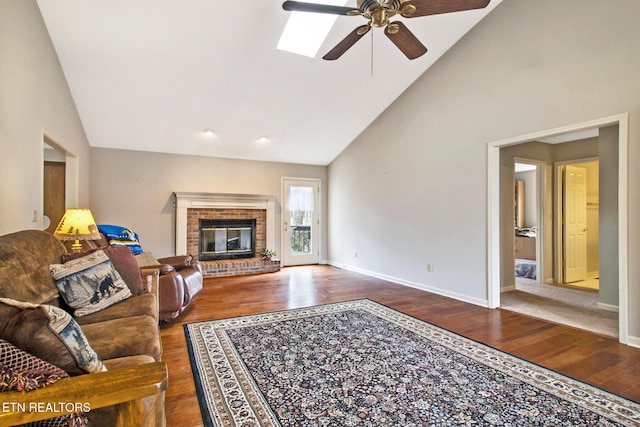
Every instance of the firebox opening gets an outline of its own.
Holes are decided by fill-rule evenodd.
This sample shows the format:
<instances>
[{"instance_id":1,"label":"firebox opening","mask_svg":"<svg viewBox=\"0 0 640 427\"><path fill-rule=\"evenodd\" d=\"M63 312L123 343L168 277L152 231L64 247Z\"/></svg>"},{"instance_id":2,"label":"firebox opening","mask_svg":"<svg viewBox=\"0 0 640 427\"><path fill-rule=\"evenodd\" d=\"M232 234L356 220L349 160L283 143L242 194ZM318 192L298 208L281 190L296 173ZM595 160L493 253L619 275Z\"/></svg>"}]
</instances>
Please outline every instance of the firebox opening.
<instances>
[{"instance_id":1,"label":"firebox opening","mask_svg":"<svg viewBox=\"0 0 640 427\"><path fill-rule=\"evenodd\" d=\"M251 258L255 256L255 237L256 219L240 219L236 220L220 219L199 219L199 260L203 261L210 260L245 258Z\"/></svg>"}]
</instances>

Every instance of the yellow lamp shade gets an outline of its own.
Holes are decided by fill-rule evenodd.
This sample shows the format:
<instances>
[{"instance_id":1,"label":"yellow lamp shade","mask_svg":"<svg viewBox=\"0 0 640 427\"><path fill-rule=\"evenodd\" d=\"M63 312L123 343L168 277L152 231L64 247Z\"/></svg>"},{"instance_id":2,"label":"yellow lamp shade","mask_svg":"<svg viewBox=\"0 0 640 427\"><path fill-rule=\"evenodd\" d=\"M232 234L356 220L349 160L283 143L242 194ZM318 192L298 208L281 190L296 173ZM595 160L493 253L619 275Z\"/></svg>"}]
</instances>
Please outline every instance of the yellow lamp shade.
<instances>
[{"instance_id":1,"label":"yellow lamp shade","mask_svg":"<svg viewBox=\"0 0 640 427\"><path fill-rule=\"evenodd\" d=\"M65 213L55 230L54 236L61 240L76 240L72 247L72 251L79 251L83 248L79 240L97 240L101 237L90 209L78 208L69 208Z\"/></svg>"}]
</instances>

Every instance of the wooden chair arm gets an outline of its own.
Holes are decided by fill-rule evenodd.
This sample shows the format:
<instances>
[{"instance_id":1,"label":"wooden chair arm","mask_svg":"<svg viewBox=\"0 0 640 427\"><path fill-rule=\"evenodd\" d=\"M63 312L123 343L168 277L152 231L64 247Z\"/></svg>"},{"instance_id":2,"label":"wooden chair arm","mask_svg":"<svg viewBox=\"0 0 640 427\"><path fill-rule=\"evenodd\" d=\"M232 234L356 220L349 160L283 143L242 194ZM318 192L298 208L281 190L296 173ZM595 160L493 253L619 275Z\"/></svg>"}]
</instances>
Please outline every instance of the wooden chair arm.
<instances>
[{"instance_id":1,"label":"wooden chair arm","mask_svg":"<svg viewBox=\"0 0 640 427\"><path fill-rule=\"evenodd\" d=\"M166 390L168 380L167 365L163 362L151 363L62 379L49 386L25 393L17 392L0 392L0 426L10 426L78 412L77 406L92 410L99 408L133 401L149 396L158 394Z\"/></svg>"},{"instance_id":2,"label":"wooden chair arm","mask_svg":"<svg viewBox=\"0 0 640 427\"><path fill-rule=\"evenodd\" d=\"M142 267L141 270L142 273L148 281L148 276L151 276L151 292L157 295L158 291L159 281L159 277L160 273L158 268L152 267Z\"/></svg>"},{"instance_id":3,"label":"wooden chair arm","mask_svg":"<svg viewBox=\"0 0 640 427\"><path fill-rule=\"evenodd\" d=\"M150 275L151 281L150 285L151 287L151 293L155 294L156 300L156 306L159 314L159 308L160 304L159 297L159 279L160 273L158 269L154 267L141 267L141 271L148 281Z\"/></svg>"}]
</instances>

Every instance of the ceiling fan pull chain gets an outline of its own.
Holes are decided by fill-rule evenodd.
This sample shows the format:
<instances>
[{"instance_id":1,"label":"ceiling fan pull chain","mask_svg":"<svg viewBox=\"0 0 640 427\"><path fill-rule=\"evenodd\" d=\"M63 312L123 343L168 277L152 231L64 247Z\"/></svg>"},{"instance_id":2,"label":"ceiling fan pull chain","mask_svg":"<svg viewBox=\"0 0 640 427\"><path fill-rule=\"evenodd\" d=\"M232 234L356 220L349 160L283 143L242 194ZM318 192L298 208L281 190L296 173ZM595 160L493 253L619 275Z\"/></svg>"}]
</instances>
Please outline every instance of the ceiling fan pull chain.
<instances>
[{"instance_id":1,"label":"ceiling fan pull chain","mask_svg":"<svg viewBox=\"0 0 640 427\"><path fill-rule=\"evenodd\" d=\"M374 74L374 57L373 59L374 51L373 42L374 38L373 31L371 31L371 61L370 66L371 68L370 73L372 78Z\"/></svg>"}]
</instances>

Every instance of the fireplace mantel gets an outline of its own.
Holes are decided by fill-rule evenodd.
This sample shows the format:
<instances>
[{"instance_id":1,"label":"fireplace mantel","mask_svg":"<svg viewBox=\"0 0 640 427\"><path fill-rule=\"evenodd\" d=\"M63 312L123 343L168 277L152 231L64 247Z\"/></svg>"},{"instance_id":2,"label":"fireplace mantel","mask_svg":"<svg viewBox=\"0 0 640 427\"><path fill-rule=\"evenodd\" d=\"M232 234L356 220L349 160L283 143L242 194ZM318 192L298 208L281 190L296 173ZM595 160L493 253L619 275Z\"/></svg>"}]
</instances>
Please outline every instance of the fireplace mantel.
<instances>
[{"instance_id":1,"label":"fireplace mantel","mask_svg":"<svg viewBox=\"0 0 640 427\"><path fill-rule=\"evenodd\" d=\"M176 213L176 254L183 254L187 253L187 210L191 208L204 209L202 208L220 209L224 208L229 209L262 209L266 210L266 248L275 248L275 232L276 228L275 219L275 205L276 201L275 196L263 195L216 193L174 192Z\"/></svg>"}]
</instances>

